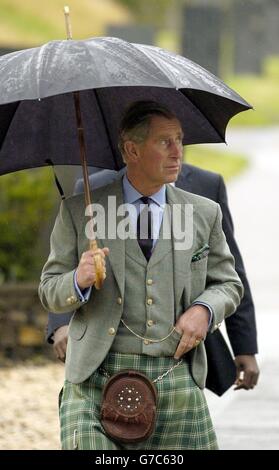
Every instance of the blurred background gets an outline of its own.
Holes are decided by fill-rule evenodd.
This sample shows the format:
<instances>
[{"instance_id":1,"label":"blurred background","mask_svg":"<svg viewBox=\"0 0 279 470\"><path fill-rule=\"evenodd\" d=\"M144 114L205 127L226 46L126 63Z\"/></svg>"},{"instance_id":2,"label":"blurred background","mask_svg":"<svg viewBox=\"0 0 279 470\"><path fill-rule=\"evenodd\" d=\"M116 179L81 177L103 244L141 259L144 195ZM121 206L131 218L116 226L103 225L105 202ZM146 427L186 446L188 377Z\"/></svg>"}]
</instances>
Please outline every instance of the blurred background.
<instances>
[{"instance_id":1,"label":"blurred background","mask_svg":"<svg viewBox=\"0 0 279 470\"><path fill-rule=\"evenodd\" d=\"M196 145L185 148L187 162L222 174L228 185L229 200L235 224L236 236L243 256L256 306L262 374L260 385L254 392L228 392L222 399L207 395L222 448L239 449L251 448L260 449L279 448L279 416L276 412L275 399L279 393L277 356L278 352L276 332L279 325L277 291L279 284L279 258L277 246L279 235L278 209L279 143L279 0L69 0L74 39L98 36L114 36L133 42L157 45L186 56L203 66L219 77L253 105L254 111L242 113L230 122L227 133L227 145ZM59 448L59 436L57 412L57 394L63 382L63 366L55 362L51 348L43 343L47 318L38 301L37 290L39 275L49 250L49 237L60 201L51 170L47 168L20 172L0 177L0 399L4 410L0 418L0 449L46 449ZM0 54L37 46L54 39L66 38L63 12L64 0L49 0L44 6L35 0L0 0ZM76 167L59 167L57 172L67 196L71 194L76 177L80 174Z\"/></svg>"}]
</instances>

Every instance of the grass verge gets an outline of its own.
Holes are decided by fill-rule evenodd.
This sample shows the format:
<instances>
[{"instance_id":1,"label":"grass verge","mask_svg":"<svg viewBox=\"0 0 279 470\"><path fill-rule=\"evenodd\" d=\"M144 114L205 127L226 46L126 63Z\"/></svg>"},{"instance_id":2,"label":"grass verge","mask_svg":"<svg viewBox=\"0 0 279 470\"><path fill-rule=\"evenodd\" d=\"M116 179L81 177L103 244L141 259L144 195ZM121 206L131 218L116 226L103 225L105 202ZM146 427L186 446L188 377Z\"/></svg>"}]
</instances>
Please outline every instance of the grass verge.
<instances>
[{"instance_id":1,"label":"grass verge","mask_svg":"<svg viewBox=\"0 0 279 470\"><path fill-rule=\"evenodd\" d=\"M249 163L248 159L243 155L221 150L210 149L209 147L202 145L196 145L192 146L188 146L184 157L186 162L201 168L221 174L224 178L227 181L243 172L248 167Z\"/></svg>"}]
</instances>

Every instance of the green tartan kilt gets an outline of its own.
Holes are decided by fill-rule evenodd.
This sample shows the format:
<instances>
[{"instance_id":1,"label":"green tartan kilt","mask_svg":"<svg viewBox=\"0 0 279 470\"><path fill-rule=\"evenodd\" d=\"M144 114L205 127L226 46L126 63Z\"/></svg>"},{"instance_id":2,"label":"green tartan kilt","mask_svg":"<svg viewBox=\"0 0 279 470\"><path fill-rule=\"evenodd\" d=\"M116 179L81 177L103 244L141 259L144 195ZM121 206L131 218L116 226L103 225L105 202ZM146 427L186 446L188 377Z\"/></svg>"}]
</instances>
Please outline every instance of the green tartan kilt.
<instances>
[{"instance_id":1,"label":"green tartan kilt","mask_svg":"<svg viewBox=\"0 0 279 470\"><path fill-rule=\"evenodd\" d=\"M75 384L65 381L60 406L61 443L64 450L76 449L87 450L132 450L136 449L171 450L191 449L210 450L218 448L215 434L204 394L194 382L189 371L189 364L185 361L176 368L156 384L158 392L157 419L154 433L145 441L133 444L118 443L111 440L106 434L100 423L100 404L102 391L107 379L98 369L87 380L79 384ZM156 357L118 353L109 353L102 366L110 375L127 368L141 371L153 380L168 370L176 361L171 357Z\"/></svg>"}]
</instances>

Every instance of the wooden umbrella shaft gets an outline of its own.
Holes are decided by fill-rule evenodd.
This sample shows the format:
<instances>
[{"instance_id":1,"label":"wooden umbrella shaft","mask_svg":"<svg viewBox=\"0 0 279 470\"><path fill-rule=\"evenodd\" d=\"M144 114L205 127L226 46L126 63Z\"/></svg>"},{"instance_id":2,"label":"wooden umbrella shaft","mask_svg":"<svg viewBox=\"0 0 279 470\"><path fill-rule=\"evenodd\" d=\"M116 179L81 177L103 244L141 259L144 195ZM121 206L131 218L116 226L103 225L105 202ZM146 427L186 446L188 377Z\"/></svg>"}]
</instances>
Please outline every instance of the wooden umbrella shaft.
<instances>
[{"instance_id":1,"label":"wooden umbrella shaft","mask_svg":"<svg viewBox=\"0 0 279 470\"><path fill-rule=\"evenodd\" d=\"M83 129L81 112L79 91L73 92L74 98L76 117L78 131L78 135L80 154L83 173L84 183L85 202L87 207L90 212L90 216L93 220L93 214L91 210L91 204L90 189L88 173L86 157L85 143L84 134L84 129ZM64 9L65 20L67 35L68 40L72 39L72 30L69 15L70 14L68 6L65 6Z\"/></svg>"},{"instance_id":2,"label":"wooden umbrella shaft","mask_svg":"<svg viewBox=\"0 0 279 470\"><path fill-rule=\"evenodd\" d=\"M89 180L87 164L86 158L86 154L84 134L84 129L83 129L81 113L79 92L77 90L74 94L74 99L76 116L78 135L81 162L83 174L84 184L84 188L85 202L88 213L89 213L92 230L90 241L90 248L94 250L98 249L97 243L95 239L93 225L94 224L93 217L92 205L91 201Z\"/></svg>"},{"instance_id":3,"label":"wooden umbrella shaft","mask_svg":"<svg viewBox=\"0 0 279 470\"><path fill-rule=\"evenodd\" d=\"M79 145L81 161L82 169L83 170L84 186L85 201L87 209L89 212L90 219L91 224L90 224L92 232L90 241L89 246L91 250L96 251L98 247L94 232L94 222L91 201L89 180L86 156L84 133L82 122L79 92L77 90L74 94L74 99L76 116L77 124ZM104 280L105 276L101 256L97 253L94 258L95 260L96 277L95 288L100 289Z\"/></svg>"},{"instance_id":4,"label":"wooden umbrella shaft","mask_svg":"<svg viewBox=\"0 0 279 470\"><path fill-rule=\"evenodd\" d=\"M76 117L77 122L78 136L80 152L81 161L83 173L84 183L84 189L86 206L91 206L91 202L90 189L88 171L86 157L85 142L84 135L84 131L82 123L79 92L77 90L74 94L74 98ZM94 217L93 215L90 208L90 216Z\"/></svg>"},{"instance_id":5,"label":"wooden umbrella shaft","mask_svg":"<svg viewBox=\"0 0 279 470\"><path fill-rule=\"evenodd\" d=\"M68 6L64 6L64 10L65 22L67 38L68 40L71 39L72 39L72 31L70 19L69 14L70 16L70 11Z\"/></svg>"},{"instance_id":6,"label":"wooden umbrella shaft","mask_svg":"<svg viewBox=\"0 0 279 470\"><path fill-rule=\"evenodd\" d=\"M91 201L89 180L87 164L86 157L86 153L84 133L82 122L81 110L80 101L80 96L78 91L73 92L75 107L78 135L81 162L83 173L84 187L85 201L86 207L89 212L90 219L91 235L89 245L89 249L91 249L94 253L98 248L97 242L95 238L93 213ZM94 254L96 279L95 284L96 289L100 289L102 285L105 278L105 274L104 267L101 256L99 253ZM64 10L67 37L68 41L72 39L72 31L69 14L69 7L65 5Z\"/></svg>"}]
</instances>

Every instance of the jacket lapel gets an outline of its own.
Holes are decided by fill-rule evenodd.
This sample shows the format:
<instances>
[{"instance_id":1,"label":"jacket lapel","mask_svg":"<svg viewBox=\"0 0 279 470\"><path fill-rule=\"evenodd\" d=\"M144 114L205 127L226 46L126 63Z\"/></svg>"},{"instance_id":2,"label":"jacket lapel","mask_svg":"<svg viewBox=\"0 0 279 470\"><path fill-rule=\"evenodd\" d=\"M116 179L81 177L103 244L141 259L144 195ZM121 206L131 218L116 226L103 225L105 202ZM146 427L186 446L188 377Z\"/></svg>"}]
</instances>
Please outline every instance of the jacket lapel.
<instances>
[{"instance_id":1,"label":"jacket lapel","mask_svg":"<svg viewBox=\"0 0 279 470\"><path fill-rule=\"evenodd\" d=\"M119 238L116 231L116 237L111 237L108 233L108 224L111 224L112 228L117 227L117 223L119 222L119 218L115 217L118 208L123 202L122 179L116 181L112 184L105 188L105 190L101 195L99 199L93 202L100 204L104 209L104 213L108 215L106 218L106 229L104 237L96 237L100 247L108 247L110 251L108 256L109 262L120 291L122 297L124 296L125 274L125 241Z\"/></svg>"},{"instance_id":2,"label":"jacket lapel","mask_svg":"<svg viewBox=\"0 0 279 470\"><path fill-rule=\"evenodd\" d=\"M173 246L174 274L174 282L175 304L176 312L180 304L183 290L187 284L187 276L189 279L189 289L190 287L190 267L192 252L192 242L191 246L184 249L178 249L175 240L175 234L172 232ZM190 230L194 230L193 225L192 217L185 208L185 204L187 204L187 198L184 196L178 195L176 190L171 185L167 185L167 200L169 205L172 206L175 204L181 205L182 216L184 220L181 222L183 223L182 228L185 222L186 231L188 226ZM195 231L193 234L193 242L195 238ZM172 230L173 231L173 220L172 218Z\"/></svg>"}]
</instances>

